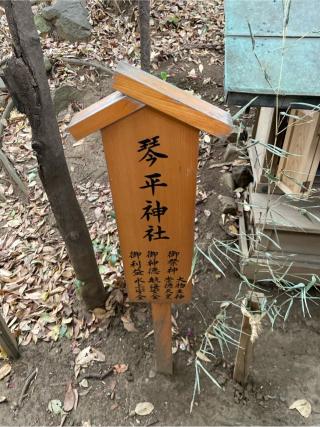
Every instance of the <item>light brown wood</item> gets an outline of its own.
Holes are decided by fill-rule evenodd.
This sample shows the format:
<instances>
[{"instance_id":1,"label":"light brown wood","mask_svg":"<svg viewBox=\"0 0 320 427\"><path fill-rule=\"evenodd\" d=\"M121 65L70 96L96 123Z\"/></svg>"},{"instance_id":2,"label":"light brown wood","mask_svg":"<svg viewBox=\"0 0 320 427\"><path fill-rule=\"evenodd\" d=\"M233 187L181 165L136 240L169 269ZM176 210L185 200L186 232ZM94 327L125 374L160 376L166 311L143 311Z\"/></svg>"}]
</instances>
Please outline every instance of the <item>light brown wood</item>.
<instances>
[{"instance_id":1,"label":"light brown wood","mask_svg":"<svg viewBox=\"0 0 320 427\"><path fill-rule=\"evenodd\" d=\"M202 100L164 81L127 64L128 63L120 62L115 73L113 83L113 88L118 90L135 99L183 122L200 130L205 131L213 135L224 137L229 135L232 131L232 121L229 113Z\"/></svg>"},{"instance_id":2,"label":"light brown wood","mask_svg":"<svg viewBox=\"0 0 320 427\"><path fill-rule=\"evenodd\" d=\"M171 375L173 373L172 350L172 335L171 312L171 304L152 304L152 313L153 323L155 342L155 347L156 369L158 372Z\"/></svg>"},{"instance_id":3,"label":"light brown wood","mask_svg":"<svg viewBox=\"0 0 320 427\"><path fill-rule=\"evenodd\" d=\"M320 113L309 110L292 110L291 115L300 117L297 119L290 117L284 143L283 149L292 154L285 158L280 159L277 175L280 180L278 184L279 188L286 193L301 194L308 194L312 186L320 160L320 140L319 136L320 122Z\"/></svg>"},{"instance_id":4,"label":"light brown wood","mask_svg":"<svg viewBox=\"0 0 320 427\"><path fill-rule=\"evenodd\" d=\"M93 104L87 108L75 114L68 128L69 131L76 140L81 139L119 120L144 107L145 105L124 95L119 92L115 92L110 95Z\"/></svg>"},{"instance_id":5,"label":"light brown wood","mask_svg":"<svg viewBox=\"0 0 320 427\"><path fill-rule=\"evenodd\" d=\"M191 300L191 282L190 277L193 252L196 182L199 134L196 129L161 113L149 107L146 107L102 130L102 135L120 240L120 244L129 296L130 301L166 302L185 303ZM153 164L145 159L146 150L140 151L142 145L138 142L158 136L159 146L154 147L154 151L168 157L157 158ZM161 208L166 207L167 211L160 218L145 215L148 204L155 214L157 200ZM151 183L151 179L145 176L160 173L157 184L167 184L167 186L156 186L154 196L151 188L141 188ZM149 241L148 231L153 226L153 237L169 237ZM159 226L166 233L157 235ZM156 252L156 261L153 257Z\"/></svg>"},{"instance_id":6,"label":"light brown wood","mask_svg":"<svg viewBox=\"0 0 320 427\"><path fill-rule=\"evenodd\" d=\"M260 108L256 127L253 137L254 141L255 140L260 142L252 146L251 140L249 143L248 152L250 159L255 183L258 184L261 182L266 182L267 180L266 176L262 173L267 166L267 151L266 144L274 144L275 140L274 126L275 110L274 108L263 107Z\"/></svg>"},{"instance_id":7,"label":"light brown wood","mask_svg":"<svg viewBox=\"0 0 320 427\"><path fill-rule=\"evenodd\" d=\"M233 379L239 383L244 386L246 385L250 369L253 359L253 346L254 344L251 340L252 329L249 320L249 316L243 315L240 338L236 356L234 370L233 375ZM259 314L262 300L265 298L263 293L253 292L249 292L247 298L247 310L254 314Z\"/></svg>"}]
</instances>

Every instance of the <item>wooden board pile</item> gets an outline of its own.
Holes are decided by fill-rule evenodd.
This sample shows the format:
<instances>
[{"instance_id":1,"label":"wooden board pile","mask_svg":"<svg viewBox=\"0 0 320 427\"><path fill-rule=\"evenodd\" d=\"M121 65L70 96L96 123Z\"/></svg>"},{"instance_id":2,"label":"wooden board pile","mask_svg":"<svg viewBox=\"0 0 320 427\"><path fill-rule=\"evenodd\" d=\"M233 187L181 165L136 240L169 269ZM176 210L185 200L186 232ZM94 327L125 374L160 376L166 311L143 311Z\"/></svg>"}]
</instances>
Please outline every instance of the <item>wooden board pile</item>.
<instances>
[{"instance_id":1,"label":"wooden board pile","mask_svg":"<svg viewBox=\"0 0 320 427\"><path fill-rule=\"evenodd\" d=\"M281 111L276 114L276 109L263 107L259 111L252 137L248 144L248 150L254 178L254 182L246 196L245 207L240 222L240 246L242 251L241 270L248 278L255 280L278 280L282 277L293 282L305 281L318 274L320 265L320 247L319 243L320 225L320 198L318 193L320 152L320 113L313 110L290 110L289 113Z\"/></svg>"}]
</instances>

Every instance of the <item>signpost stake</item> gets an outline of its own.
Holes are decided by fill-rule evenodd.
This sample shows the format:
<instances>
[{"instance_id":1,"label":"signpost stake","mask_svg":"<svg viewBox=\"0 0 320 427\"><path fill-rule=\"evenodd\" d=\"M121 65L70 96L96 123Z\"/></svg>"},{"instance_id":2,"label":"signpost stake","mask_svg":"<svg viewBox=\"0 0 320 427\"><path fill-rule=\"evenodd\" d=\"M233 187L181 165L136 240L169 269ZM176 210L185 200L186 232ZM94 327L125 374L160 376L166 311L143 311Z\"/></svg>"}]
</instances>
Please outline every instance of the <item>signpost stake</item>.
<instances>
[{"instance_id":1,"label":"signpost stake","mask_svg":"<svg viewBox=\"0 0 320 427\"><path fill-rule=\"evenodd\" d=\"M243 314L242 324L239 344L237 352L236 357L233 375L233 379L244 387L247 383L250 368L253 361L253 350L254 344L252 340L252 329L248 315ZM261 316L260 309L263 303L264 298L265 298L263 293L255 292L249 292L246 301L246 308L248 312L256 315L257 316Z\"/></svg>"},{"instance_id":2,"label":"signpost stake","mask_svg":"<svg viewBox=\"0 0 320 427\"><path fill-rule=\"evenodd\" d=\"M165 303L152 303L152 314L154 331L155 345L156 368L158 372L166 374L172 375L173 371L172 350L172 337L171 314L171 304Z\"/></svg>"}]
</instances>

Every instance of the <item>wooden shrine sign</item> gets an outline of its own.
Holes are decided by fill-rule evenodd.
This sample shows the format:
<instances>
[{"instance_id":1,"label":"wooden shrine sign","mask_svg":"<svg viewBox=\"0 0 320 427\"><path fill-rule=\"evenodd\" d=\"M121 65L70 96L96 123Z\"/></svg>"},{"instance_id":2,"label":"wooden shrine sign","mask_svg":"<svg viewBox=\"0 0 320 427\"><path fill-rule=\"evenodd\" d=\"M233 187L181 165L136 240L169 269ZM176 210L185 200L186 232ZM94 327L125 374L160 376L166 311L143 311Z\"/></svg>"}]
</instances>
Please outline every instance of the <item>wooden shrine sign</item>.
<instances>
[{"instance_id":1,"label":"wooden shrine sign","mask_svg":"<svg viewBox=\"0 0 320 427\"><path fill-rule=\"evenodd\" d=\"M101 130L119 234L126 283L130 300L136 302L148 302L152 304L158 371L172 373L171 336L171 303L186 303L190 301L192 288L191 271L193 252L195 208L199 129L217 136L227 136L232 130L232 121L228 113L126 63L120 63L115 73L113 87L121 92L114 93L75 115L68 129L76 139L80 139L96 131Z\"/></svg>"}]
</instances>

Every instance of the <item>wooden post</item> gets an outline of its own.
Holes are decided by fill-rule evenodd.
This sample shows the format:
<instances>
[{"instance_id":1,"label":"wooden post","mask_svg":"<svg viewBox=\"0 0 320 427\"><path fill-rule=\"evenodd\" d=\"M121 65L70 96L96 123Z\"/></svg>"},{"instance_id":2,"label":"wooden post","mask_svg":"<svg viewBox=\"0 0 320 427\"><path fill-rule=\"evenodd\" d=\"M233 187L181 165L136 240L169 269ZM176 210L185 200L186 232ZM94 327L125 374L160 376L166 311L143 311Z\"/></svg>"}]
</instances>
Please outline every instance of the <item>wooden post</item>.
<instances>
[{"instance_id":1,"label":"wooden post","mask_svg":"<svg viewBox=\"0 0 320 427\"><path fill-rule=\"evenodd\" d=\"M173 373L172 350L172 335L171 312L171 304L164 303L162 304L152 303L152 312L154 332L155 346L155 350L156 368L158 372L171 375Z\"/></svg>"},{"instance_id":2,"label":"wooden post","mask_svg":"<svg viewBox=\"0 0 320 427\"><path fill-rule=\"evenodd\" d=\"M243 316L242 323L239 345L237 351L234 370L233 375L233 379L237 382L244 386L246 385L249 373L249 370L252 363L253 357L253 343L251 339L252 334L252 330L250 322L249 317L244 314ZM263 293L253 292L249 292L247 299L247 304L246 309L253 314L260 314L261 301L265 298Z\"/></svg>"},{"instance_id":3,"label":"wooden post","mask_svg":"<svg viewBox=\"0 0 320 427\"><path fill-rule=\"evenodd\" d=\"M8 356L16 360L20 357L20 355L16 341L14 337L11 333L5 321L1 315L0 313L0 347L5 351Z\"/></svg>"}]
</instances>

